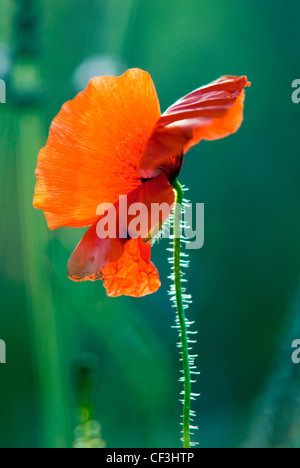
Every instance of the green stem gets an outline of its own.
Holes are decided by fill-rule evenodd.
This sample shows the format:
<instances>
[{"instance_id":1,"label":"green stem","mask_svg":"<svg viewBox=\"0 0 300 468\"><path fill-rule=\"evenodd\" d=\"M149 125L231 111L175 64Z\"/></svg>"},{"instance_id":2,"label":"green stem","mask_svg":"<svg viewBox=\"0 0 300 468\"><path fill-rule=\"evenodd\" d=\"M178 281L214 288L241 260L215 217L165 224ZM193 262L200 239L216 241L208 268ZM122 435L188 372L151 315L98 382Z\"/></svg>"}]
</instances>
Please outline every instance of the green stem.
<instances>
[{"instance_id":1,"label":"green stem","mask_svg":"<svg viewBox=\"0 0 300 468\"><path fill-rule=\"evenodd\" d=\"M176 194L174 216L174 276L177 311L180 328L180 333L182 349L182 356L184 376L184 395L183 432L183 436L184 448L190 448L191 444L190 439L190 427L191 405L191 382L190 361L188 343L188 336L186 319L183 304L180 260L181 248L181 221L183 198L183 189L177 179L173 183L173 187Z\"/></svg>"}]
</instances>

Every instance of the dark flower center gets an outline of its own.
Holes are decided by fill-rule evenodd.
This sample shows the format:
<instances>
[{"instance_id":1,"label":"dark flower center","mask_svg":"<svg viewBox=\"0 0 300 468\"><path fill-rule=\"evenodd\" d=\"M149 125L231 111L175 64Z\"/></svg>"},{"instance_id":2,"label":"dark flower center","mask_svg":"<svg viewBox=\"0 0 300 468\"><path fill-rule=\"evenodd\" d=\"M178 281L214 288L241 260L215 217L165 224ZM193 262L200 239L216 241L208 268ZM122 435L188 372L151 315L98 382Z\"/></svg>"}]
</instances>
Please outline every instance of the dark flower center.
<instances>
[{"instance_id":1,"label":"dark flower center","mask_svg":"<svg viewBox=\"0 0 300 468\"><path fill-rule=\"evenodd\" d=\"M179 155L173 156L166 162L161 164L158 168L161 172L165 173L171 185L176 179L177 179L182 168L184 160L184 157L182 153ZM151 178L143 178L141 179L142 183L145 183L153 179Z\"/></svg>"}]
</instances>

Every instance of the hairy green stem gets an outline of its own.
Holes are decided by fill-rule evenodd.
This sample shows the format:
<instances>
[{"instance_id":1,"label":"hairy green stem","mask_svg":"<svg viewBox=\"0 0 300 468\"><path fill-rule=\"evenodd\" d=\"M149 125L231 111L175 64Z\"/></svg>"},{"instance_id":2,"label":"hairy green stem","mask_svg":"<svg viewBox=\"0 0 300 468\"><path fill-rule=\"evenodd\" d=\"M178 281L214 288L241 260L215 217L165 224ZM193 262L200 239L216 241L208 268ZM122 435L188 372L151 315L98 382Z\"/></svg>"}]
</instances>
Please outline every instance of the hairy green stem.
<instances>
[{"instance_id":1,"label":"hairy green stem","mask_svg":"<svg viewBox=\"0 0 300 468\"><path fill-rule=\"evenodd\" d=\"M190 363L187 326L183 303L181 273L180 258L181 250L181 222L183 198L183 190L178 180L174 180L173 187L176 194L174 214L174 276L177 311L180 328L180 334L182 350L182 355L184 378L184 400L183 404L184 408L183 417L183 438L184 448L190 448L191 444L190 439L190 428L191 406L191 380Z\"/></svg>"}]
</instances>

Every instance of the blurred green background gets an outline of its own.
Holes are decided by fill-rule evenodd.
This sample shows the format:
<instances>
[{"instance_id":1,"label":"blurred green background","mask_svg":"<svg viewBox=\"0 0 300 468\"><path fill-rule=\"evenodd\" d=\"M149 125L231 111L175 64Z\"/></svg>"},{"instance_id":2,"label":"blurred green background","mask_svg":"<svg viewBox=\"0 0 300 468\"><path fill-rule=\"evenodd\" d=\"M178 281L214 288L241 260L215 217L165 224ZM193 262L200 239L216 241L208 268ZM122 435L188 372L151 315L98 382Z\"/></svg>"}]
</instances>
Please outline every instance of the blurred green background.
<instances>
[{"instance_id":1,"label":"blurred green background","mask_svg":"<svg viewBox=\"0 0 300 468\"><path fill-rule=\"evenodd\" d=\"M174 314L168 299L168 242L163 240L153 251L153 259L161 274L163 286L157 294L144 299L107 299L101 283L75 284L67 280L66 267L69 256L82 235L81 230L63 229L53 232L47 230L43 214L32 209L37 153L45 143L49 126L63 103L85 87L89 77L99 74L121 74L126 68L139 67L150 72L154 80L163 110L189 91L225 74L247 74L253 85L247 92L244 123L237 135L214 143L203 142L188 154L180 181L190 187L189 198L194 202L205 202L205 248L192 252L188 287L195 300L188 313L198 329L197 362L201 375L193 390L202 394L194 404L199 430L196 435L201 447L300 447L300 367L291 363L291 342L300 336L300 295L298 286L300 263L300 172L299 137L300 107L291 102L291 82L300 77L300 2L296 0L209 0L0 0L0 77L7 81L7 104L0 104L0 214L0 337L7 343L7 365L0 365L0 447L69 447L87 437L97 446L102 446L97 425L83 425L85 413L101 425L103 439L108 447L179 447L179 371Z\"/></svg>"}]
</instances>

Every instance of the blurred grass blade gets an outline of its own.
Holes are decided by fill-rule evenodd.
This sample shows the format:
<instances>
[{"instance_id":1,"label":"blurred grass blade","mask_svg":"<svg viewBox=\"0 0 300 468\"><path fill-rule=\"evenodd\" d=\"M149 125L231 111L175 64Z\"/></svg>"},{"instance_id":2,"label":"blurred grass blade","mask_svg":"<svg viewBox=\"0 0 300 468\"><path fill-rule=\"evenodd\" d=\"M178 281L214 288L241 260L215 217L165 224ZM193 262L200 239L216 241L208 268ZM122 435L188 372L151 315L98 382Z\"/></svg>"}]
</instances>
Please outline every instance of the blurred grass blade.
<instances>
[{"instance_id":1,"label":"blurred grass blade","mask_svg":"<svg viewBox=\"0 0 300 468\"><path fill-rule=\"evenodd\" d=\"M27 295L27 304L32 335L32 346L36 367L36 377L38 381L40 410L42 415L42 446L50 448L66 447L68 443L66 434L67 426L65 397L63 379L60 363L59 342L57 335L58 326L46 272L45 257L45 248L47 244L46 224L33 208L32 201L35 182L35 170L37 154L42 144L41 118L35 107L27 105L19 108L16 113L15 130L17 136L17 169L19 193L19 203L22 231L22 242L24 273L24 279ZM13 83L16 94L20 96L22 83L19 79L22 75L22 64ZM38 76L36 66L27 64L27 73L31 69L33 79L38 85Z\"/></svg>"}]
</instances>

